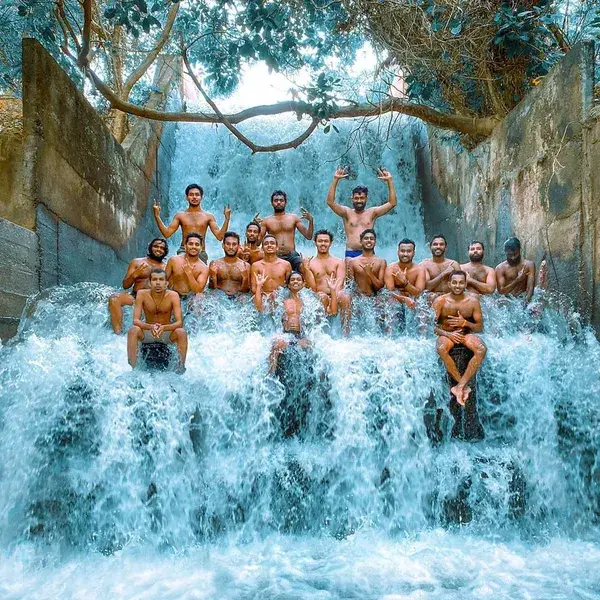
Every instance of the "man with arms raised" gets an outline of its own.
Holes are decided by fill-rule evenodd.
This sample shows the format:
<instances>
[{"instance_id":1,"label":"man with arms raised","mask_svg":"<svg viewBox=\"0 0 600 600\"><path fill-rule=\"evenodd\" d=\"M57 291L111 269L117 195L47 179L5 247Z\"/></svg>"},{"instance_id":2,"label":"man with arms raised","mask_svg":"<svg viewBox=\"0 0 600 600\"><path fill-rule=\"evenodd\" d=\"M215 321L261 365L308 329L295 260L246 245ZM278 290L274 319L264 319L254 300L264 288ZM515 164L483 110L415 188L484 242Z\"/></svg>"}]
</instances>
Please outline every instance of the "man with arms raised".
<instances>
[{"instance_id":1,"label":"man with arms raised","mask_svg":"<svg viewBox=\"0 0 600 600\"><path fill-rule=\"evenodd\" d=\"M425 270L413 262L415 251L415 241L405 238L398 243L398 262L390 264L386 267L384 279L386 288L391 292L393 297L398 301L404 303L412 309L415 305L415 298L421 294L425 288L426 282L426 275Z\"/></svg>"},{"instance_id":2,"label":"man with arms raised","mask_svg":"<svg viewBox=\"0 0 600 600\"><path fill-rule=\"evenodd\" d=\"M361 255L349 261L348 274L355 281L357 289L361 294L368 296L374 296L384 285L384 277L386 266L386 261L379 257L375 256L374 251L376 243L376 232L372 229L366 229L359 235L362 253Z\"/></svg>"},{"instance_id":3,"label":"man with arms raised","mask_svg":"<svg viewBox=\"0 0 600 600\"><path fill-rule=\"evenodd\" d=\"M231 210L228 204L224 210L225 221L219 230L214 216L202 210L201 203L203 196L203 188L197 184L191 184L186 187L185 193L189 206L185 211L177 213L169 226L165 226L160 217L160 205L155 201L153 208L155 220L162 234L167 239L181 227L182 233L182 240L181 245L177 253L182 255L185 251L184 243L188 233L197 232L202 236L202 245L200 259L207 265L208 257L205 250L204 241L208 227L218 241L223 240L223 235L228 229L231 216Z\"/></svg>"},{"instance_id":4,"label":"man with arms raised","mask_svg":"<svg viewBox=\"0 0 600 600\"><path fill-rule=\"evenodd\" d=\"M388 187L388 200L385 204L367 209L366 206L368 198L368 188L359 185L353 189L351 198L353 209L336 203L335 199L337 187L340 180L348 177L348 168L338 168L334 174L333 180L328 191L327 204L335 213L343 219L346 236L346 251L345 256L347 260L360 256L362 250L360 233L368 229L373 229L376 219L391 211L397 204L397 198L391 174L383 168L377 170L378 178L386 182Z\"/></svg>"},{"instance_id":5,"label":"man with arms raised","mask_svg":"<svg viewBox=\"0 0 600 600\"><path fill-rule=\"evenodd\" d=\"M179 352L180 360L178 371L183 372L185 368L188 341L186 332L183 328L183 321L180 300L177 293L167 290L167 275L163 269L153 269L150 274L150 289L143 289L138 292L135 303L133 321L133 327L129 330L127 340L128 361L133 369L137 364L139 343L176 343ZM145 317L145 321L142 320L142 312Z\"/></svg>"},{"instance_id":6,"label":"man with arms raised","mask_svg":"<svg viewBox=\"0 0 600 600\"><path fill-rule=\"evenodd\" d=\"M483 264L484 250L484 244L479 241L472 241L469 245L468 250L470 262L459 266L467 275L467 291L472 293L481 294L492 294L496 289L496 273L494 269Z\"/></svg>"},{"instance_id":7,"label":"man with arms raised","mask_svg":"<svg viewBox=\"0 0 600 600\"><path fill-rule=\"evenodd\" d=\"M219 259L211 261L209 268L209 287L213 289L218 289L226 293L229 298L233 298L241 293L249 291L250 287L249 281L250 265L238 257L239 245L239 235L234 232L225 232L222 246L224 251L224 256Z\"/></svg>"},{"instance_id":8,"label":"man with arms raised","mask_svg":"<svg viewBox=\"0 0 600 600\"><path fill-rule=\"evenodd\" d=\"M246 240L245 244L240 246L238 254L240 258L251 265L264 257L264 254L260 244L260 236L261 226L255 221L251 221L246 228Z\"/></svg>"},{"instance_id":9,"label":"man with arms raised","mask_svg":"<svg viewBox=\"0 0 600 600\"><path fill-rule=\"evenodd\" d=\"M262 288L263 293L270 294L281 287L285 286L290 273L292 272L292 268L289 262L280 258L277 256L278 246L277 239L272 234L266 234L262 243L264 258L252 264L250 272L252 293L256 292L256 275L261 275L267 277Z\"/></svg>"},{"instance_id":10,"label":"man with arms raised","mask_svg":"<svg viewBox=\"0 0 600 600\"><path fill-rule=\"evenodd\" d=\"M276 238L278 245L277 253L280 258L287 261L291 266L292 270L302 271L302 258L295 248L295 233L296 229L308 240L312 239L314 225L312 215L302 207L301 212L302 218L294 214L286 213L287 194L280 190L275 190L271 197L271 203L275 214L262 220L261 225L261 236L263 240L267 233L272 235ZM306 219L308 223L308 228L301 220Z\"/></svg>"},{"instance_id":11,"label":"man with arms raised","mask_svg":"<svg viewBox=\"0 0 600 600\"><path fill-rule=\"evenodd\" d=\"M529 303L533 295L535 284L536 270L535 265L532 261L523 259L521 255L521 246L520 241L514 237L507 240L504 245L504 249L507 260L496 267L497 284L499 293L505 295L509 294L517 297L525 294L525 304Z\"/></svg>"},{"instance_id":12,"label":"man with arms raised","mask_svg":"<svg viewBox=\"0 0 600 600\"><path fill-rule=\"evenodd\" d=\"M486 354L487 348L479 337L475 333L481 331L483 322L481 308L478 296L473 294L466 294L467 274L460 270L454 270L449 277L450 292L437 297L433 303L433 308L435 312L436 324L434 331L438 337L436 349L446 368L448 373L457 383L450 390L460 405L464 406L472 389L468 385L480 366ZM450 350L457 344L462 344L474 353L462 376L459 372L457 366L450 354Z\"/></svg>"},{"instance_id":13,"label":"man with arms raised","mask_svg":"<svg viewBox=\"0 0 600 600\"><path fill-rule=\"evenodd\" d=\"M111 324L114 332L120 335L123 329L123 306L130 306L134 305L137 292L142 289L148 288L149 284L149 276L152 269L163 268L164 264L164 260L168 253L168 246L166 240L160 238L156 238L148 244L147 256L142 258L136 258L130 262L122 283L123 288L127 289L133 286L132 292L123 292L112 295L108 301Z\"/></svg>"},{"instance_id":14,"label":"man with arms raised","mask_svg":"<svg viewBox=\"0 0 600 600\"><path fill-rule=\"evenodd\" d=\"M200 233L194 232L189 232L186 237L184 246L185 254L170 258L167 264L166 270L170 286L173 290L177 292L182 299L188 299L195 294L200 293L204 290L208 279L209 270L205 263L199 258L203 245L203 239Z\"/></svg>"},{"instance_id":15,"label":"man with arms raised","mask_svg":"<svg viewBox=\"0 0 600 600\"><path fill-rule=\"evenodd\" d=\"M430 243L430 249L432 254L432 258L423 260L420 265L426 272L426 290L436 295L447 293L449 292L449 278L452 271L461 269L457 261L445 257L447 245L446 238L440 234L433 237Z\"/></svg>"}]
</instances>

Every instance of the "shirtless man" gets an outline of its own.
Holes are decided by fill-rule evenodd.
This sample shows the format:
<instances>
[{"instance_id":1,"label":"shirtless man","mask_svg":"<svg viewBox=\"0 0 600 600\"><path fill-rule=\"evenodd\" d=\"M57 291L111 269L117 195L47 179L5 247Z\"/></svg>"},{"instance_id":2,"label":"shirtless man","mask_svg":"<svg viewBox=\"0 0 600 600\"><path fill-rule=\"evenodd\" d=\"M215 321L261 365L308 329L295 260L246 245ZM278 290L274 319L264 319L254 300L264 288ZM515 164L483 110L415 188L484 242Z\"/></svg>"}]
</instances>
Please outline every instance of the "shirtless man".
<instances>
[{"instance_id":1,"label":"shirtless man","mask_svg":"<svg viewBox=\"0 0 600 600\"><path fill-rule=\"evenodd\" d=\"M426 272L421 266L413 262L415 251L415 241L405 238L398 243L398 262L392 263L386 267L384 278L386 288L392 293L392 297L398 301L407 305L409 308L414 309L415 305L415 299L424 291L426 283Z\"/></svg>"},{"instance_id":2,"label":"shirtless man","mask_svg":"<svg viewBox=\"0 0 600 600\"><path fill-rule=\"evenodd\" d=\"M432 258L423 260L420 265L426 272L426 290L432 294L432 296L448 293L450 289L449 284L449 277L453 270L460 270L459 262L446 258L445 255L447 244L446 238L442 235L435 235L430 242L430 249L432 254Z\"/></svg>"},{"instance_id":3,"label":"shirtless man","mask_svg":"<svg viewBox=\"0 0 600 600\"><path fill-rule=\"evenodd\" d=\"M468 251L470 262L461 265L460 269L467 273L467 291L472 293L481 294L492 294L496 289L496 273L494 269L483 264L484 250L484 244L479 241L473 241L469 244Z\"/></svg>"},{"instance_id":4,"label":"shirtless man","mask_svg":"<svg viewBox=\"0 0 600 600\"><path fill-rule=\"evenodd\" d=\"M200 233L195 232L191 232L187 234L185 241L185 254L170 258L167 264L166 270L169 283L171 288L178 293L181 299L188 299L195 294L203 292L206 286L209 274L209 270L205 263L199 258L203 245L203 239Z\"/></svg>"},{"instance_id":5,"label":"shirtless man","mask_svg":"<svg viewBox=\"0 0 600 600\"><path fill-rule=\"evenodd\" d=\"M253 221L246 226L246 240L245 244L240 246L238 256L243 260L251 265L264 257L263 251L260 245L260 234L261 228L259 222Z\"/></svg>"},{"instance_id":6,"label":"shirtless man","mask_svg":"<svg viewBox=\"0 0 600 600\"><path fill-rule=\"evenodd\" d=\"M504 245L504 249L507 259L496 267L497 284L499 293L505 295L509 294L516 297L525 294L525 304L529 303L533 295L535 284L536 270L535 265L532 261L523 259L521 255L521 246L520 241L514 237L507 240Z\"/></svg>"},{"instance_id":7,"label":"shirtless man","mask_svg":"<svg viewBox=\"0 0 600 600\"><path fill-rule=\"evenodd\" d=\"M436 349L445 366L450 377L458 383L450 389L459 405L464 406L469 397L471 389L468 385L480 366L487 352L487 348L480 338L474 332L481 332L483 322L481 308L478 295L472 294L466 294L467 274L463 271L457 270L450 273L449 282L450 292L437 297L433 303L433 308L435 312L436 324L434 331L438 337ZM462 344L474 353L461 377L456 364L448 352L457 344Z\"/></svg>"},{"instance_id":8,"label":"shirtless man","mask_svg":"<svg viewBox=\"0 0 600 600\"><path fill-rule=\"evenodd\" d=\"M133 259L129 265L122 283L123 288L127 289L133 286L132 292L123 292L114 294L110 297L108 302L111 325L115 334L121 335L123 328L123 306L130 306L134 305L137 292L141 289L149 288L149 276L152 269L164 267L164 260L168 253L168 246L166 240L160 238L156 238L149 243L146 257Z\"/></svg>"},{"instance_id":9,"label":"shirtless man","mask_svg":"<svg viewBox=\"0 0 600 600\"><path fill-rule=\"evenodd\" d=\"M288 261L292 270L302 271L302 258L295 248L295 233L296 229L308 240L312 239L314 225L312 215L302 207L301 212L302 217L285 212L287 201L287 194L280 190L275 190L271 196L271 203L275 214L262 220L261 225L261 236L262 240L267 233L275 236L278 244L278 256L284 260ZM308 228L301 220L306 219L308 223Z\"/></svg>"},{"instance_id":10,"label":"shirtless man","mask_svg":"<svg viewBox=\"0 0 600 600\"><path fill-rule=\"evenodd\" d=\"M299 295L305 284L303 275L299 272L291 272L288 278L287 285L291 295L283 301L284 312L283 317L283 334L289 334L295 338L292 342L288 338L278 338L274 340L269 359L269 373L272 374L276 372L278 361L281 355L290 344L297 343L303 348L307 348L310 344L309 340L304 336L301 317L303 306L303 302ZM259 312L264 312L263 292L269 277L262 273L255 273L254 300L255 306ZM326 279L331 300L327 309L328 316L337 314L337 292L340 282L333 274Z\"/></svg>"},{"instance_id":11,"label":"shirtless man","mask_svg":"<svg viewBox=\"0 0 600 600\"><path fill-rule=\"evenodd\" d=\"M238 256L239 246L239 235L234 232L226 232L223 241L222 245L224 252L224 256L219 259L211 261L209 268L209 287L213 289L218 289L226 293L229 298L233 298L237 296L241 293L248 292L250 288L249 280L250 270L250 265Z\"/></svg>"},{"instance_id":12,"label":"shirtless man","mask_svg":"<svg viewBox=\"0 0 600 600\"><path fill-rule=\"evenodd\" d=\"M343 206L335 202L336 190L340 180L348 177L348 168L338 168L335 173L327 195L327 205L339 216L343 219L346 236L346 249L345 256L347 261L358 256L362 253L360 233L368 229L373 229L375 221L392 210L397 204L397 198L391 174L383 168L377 170L378 178L386 182L388 187L388 201L383 205L366 209L368 197L368 188L362 186L354 187L351 198L353 208Z\"/></svg>"},{"instance_id":13,"label":"shirtless man","mask_svg":"<svg viewBox=\"0 0 600 600\"><path fill-rule=\"evenodd\" d=\"M357 289L361 294L368 296L374 296L384 285L384 277L386 266L386 261L379 257L375 256L374 251L376 243L376 232L372 229L367 229L360 233L360 239L362 251L360 256L350 259L348 269L349 277L355 280Z\"/></svg>"},{"instance_id":14,"label":"shirtless man","mask_svg":"<svg viewBox=\"0 0 600 600\"><path fill-rule=\"evenodd\" d=\"M180 357L179 372L184 372L188 341L186 332L183 328L182 314L179 296L175 292L167 290L167 275L163 269L158 268L151 271L149 281L150 289L140 290L136 296L132 328L128 332L127 343L128 361L133 369L137 364L139 343L176 343ZM144 312L145 322L141 319Z\"/></svg>"},{"instance_id":15,"label":"shirtless man","mask_svg":"<svg viewBox=\"0 0 600 600\"><path fill-rule=\"evenodd\" d=\"M185 193L189 206L187 210L176 213L171 223L167 228L160 217L160 206L156 200L153 206L154 216L159 229L163 236L168 239L181 226L182 234L182 242L177 254L185 254L184 241L189 233L196 232L202 236L202 245L200 259L207 265L208 259L205 249L204 241L208 227L217 240L221 241L229 226L231 215L231 210L228 204L224 209L225 222L219 230L214 216L202 210L201 203L203 196L203 188L197 184L191 184L186 187Z\"/></svg>"},{"instance_id":16,"label":"shirtless man","mask_svg":"<svg viewBox=\"0 0 600 600\"><path fill-rule=\"evenodd\" d=\"M264 293L269 294L286 285L287 278L292 271L292 267L288 261L282 259L277 256L278 246L278 242L274 235L268 234L264 237L262 244L264 254L264 258L252 264L250 273L252 293L254 294L256 290L256 275L259 274L269 277L265 281L262 289Z\"/></svg>"}]
</instances>

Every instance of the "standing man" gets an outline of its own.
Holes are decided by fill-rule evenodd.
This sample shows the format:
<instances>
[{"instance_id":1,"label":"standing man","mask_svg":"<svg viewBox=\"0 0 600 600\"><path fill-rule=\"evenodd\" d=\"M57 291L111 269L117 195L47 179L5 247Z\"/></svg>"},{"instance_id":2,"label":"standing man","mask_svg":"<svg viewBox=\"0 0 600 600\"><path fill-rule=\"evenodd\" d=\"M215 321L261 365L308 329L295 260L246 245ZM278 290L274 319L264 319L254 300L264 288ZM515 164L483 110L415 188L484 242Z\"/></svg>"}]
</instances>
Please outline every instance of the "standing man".
<instances>
[{"instance_id":1,"label":"standing man","mask_svg":"<svg viewBox=\"0 0 600 600\"><path fill-rule=\"evenodd\" d=\"M350 278L355 279L357 290L362 294L368 296L374 296L384 285L384 277L386 266L386 261L379 257L375 256L374 251L376 243L376 232L372 229L367 229L360 233L359 237L361 244L361 255L355 258L350 259L349 264L348 271Z\"/></svg>"},{"instance_id":2,"label":"standing man","mask_svg":"<svg viewBox=\"0 0 600 600\"><path fill-rule=\"evenodd\" d=\"M211 261L209 268L209 287L223 291L230 298L234 298L241 293L248 292L250 288L249 278L250 274L250 265L238 256L240 245L239 235L234 232L226 232L223 241L222 245L224 252L224 256L219 259Z\"/></svg>"},{"instance_id":3,"label":"standing man","mask_svg":"<svg viewBox=\"0 0 600 600\"><path fill-rule=\"evenodd\" d=\"M205 263L200 260L199 256L202 251L203 243L203 238L198 232L189 232L185 239L185 254L176 256L170 258L167 264L166 271L170 286L173 290L177 292L182 299L187 299L193 295L202 292L205 288L208 278L209 270Z\"/></svg>"},{"instance_id":4,"label":"standing man","mask_svg":"<svg viewBox=\"0 0 600 600\"><path fill-rule=\"evenodd\" d=\"M260 237L261 227L259 223L255 221L251 221L246 228L246 239L245 244L240 246L238 254L240 258L251 265L264 257L264 254L260 244Z\"/></svg>"},{"instance_id":5,"label":"standing man","mask_svg":"<svg viewBox=\"0 0 600 600\"><path fill-rule=\"evenodd\" d=\"M214 216L202 210L201 203L203 196L203 188L197 184L191 184L186 187L185 193L189 206L187 210L176 213L174 219L167 228L160 217L160 206L156 200L153 206L154 216L159 229L164 237L168 238L172 235L181 227L182 233L182 242L177 254L185 254L184 241L189 233L196 232L202 236L202 245L200 259L207 265L208 257L205 250L204 241L208 227L218 241L222 241L224 234L228 229L231 216L231 210L228 204L224 209L225 222L219 230Z\"/></svg>"},{"instance_id":6,"label":"standing man","mask_svg":"<svg viewBox=\"0 0 600 600\"><path fill-rule=\"evenodd\" d=\"M475 333L481 331L483 323L481 308L478 296L473 294L465 294L467 282L467 273L456 269L450 276L449 281L450 293L439 296L433 303L433 308L435 312L436 325L434 331L438 337L436 349L446 368L448 373L457 383L451 390L460 406L464 406L472 390L468 385L480 366L487 352L486 346ZM466 368L462 376L459 372L457 366L449 352L456 344L462 344L474 353Z\"/></svg>"},{"instance_id":7,"label":"standing man","mask_svg":"<svg viewBox=\"0 0 600 600\"><path fill-rule=\"evenodd\" d=\"M535 265L532 261L523 259L521 255L521 245L519 240L515 237L508 239L504 245L504 249L507 260L497 266L496 271L498 290L499 293L505 295L509 294L516 297L525 294L525 304L529 303L533 295L535 284L536 270Z\"/></svg>"},{"instance_id":8,"label":"standing man","mask_svg":"<svg viewBox=\"0 0 600 600\"><path fill-rule=\"evenodd\" d=\"M496 273L494 269L483 264L484 252L484 244L479 241L473 241L469 244L468 251L470 262L459 266L467 275L467 291L472 293L481 294L492 294L496 289Z\"/></svg>"},{"instance_id":9,"label":"standing man","mask_svg":"<svg viewBox=\"0 0 600 600\"><path fill-rule=\"evenodd\" d=\"M278 257L278 242L274 235L268 234L264 238L262 244L264 254L264 258L252 264L250 271L252 293L254 294L256 290L256 276L260 275L265 277L263 284L262 291L268 295L286 285L287 280L292 270L292 268L289 262Z\"/></svg>"},{"instance_id":10,"label":"standing man","mask_svg":"<svg viewBox=\"0 0 600 600\"><path fill-rule=\"evenodd\" d=\"M398 262L390 264L386 267L384 279L386 288L391 292L393 297L398 301L406 304L409 308L413 309L415 305L415 299L424 291L426 283L426 274L425 270L413 262L415 251L415 241L405 238L398 243Z\"/></svg>"},{"instance_id":11,"label":"standing man","mask_svg":"<svg viewBox=\"0 0 600 600\"><path fill-rule=\"evenodd\" d=\"M445 257L445 253L447 248L447 243L446 238L440 234L433 237L430 243L430 249L432 254L432 258L423 260L420 265L426 272L427 281L426 284L426 290L437 295L447 293L450 291L449 283L450 274L455 270L460 270L459 262Z\"/></svg>"},{"instance_id":12,"label":"standing man","mask_svg":"<svg viewBox=\"0 0 600 600\"><path fill-rule=\"evenodd\" d=\"M149 284L151 288L140 290L137 295L134 308L133 325L128 334L127 341L128 361L133 369L137 364L139 343L176 343L180 357L179 372L185 371L185 364L188 344L187 335L183 327L182 313L179 296L173 291L167 290L167 275L163 269L153 269L150 274ZM141 319L144 312L145 322Z\"/></svg>"},{"instance_id":13,"label":"standing man","mask_svg":"<svg viewBox=\"0 0 600 600\"><path fill-rule=\"evenodd\" d=\"M278 246L278 256L282 259L287 261L291 266L292 270L302 271L302 258L295 248L295 233L296 229L308 240L312 240L314 225L312 215L302 207L301 212L302 217L285 212L287 201L287 194L279 189L271 194L271 203L275 214L262 220L261 225L261 236L263 240L267 233L275 236ZM308 221L308 227L303 223L302 218Z\"/></svg>"},{"instance_id":14,"label":"standing man","mask_svg":"<svg viewBox=\"0 0 600 600\"><path fill-rule=\"evenodd\" d=\"M168 246L166 240L160 238L156 238L149 243L146 257L133 259L129 265L122 283L123 288L127 289L133 286L132 292L123 292L114 294L110 297L108 302L111 325L115 334L121 335L123 328L123 306L130 306L134 305L137 292L142 289L148 288L149 284L149 276L152 269L163 268L164 264L164 260L168 253Z\"/></svg>"},{"instance_id":15,"label":"standing man","mask_svg":"<svg viewBox=\"0 0 600 600\"><path fill-rule=\"evenodd\" d=\"M388 201L383 205L366 209L368 197L368 187L358 186L352 190L351 198L353 209L336 203L335 199L337 187L340 180L348 177L348 167L336 169L335 173L327 195L327 204L343 221L346 237L346 251L345 256L347 261L358 256L362 253L360 233L368 229L373 229L375 221L392 210L397 204L397 198L391 174L386 170L380 167L377 171L378 178L386 182L388 187Z\"/></svg>"}]
</instances>

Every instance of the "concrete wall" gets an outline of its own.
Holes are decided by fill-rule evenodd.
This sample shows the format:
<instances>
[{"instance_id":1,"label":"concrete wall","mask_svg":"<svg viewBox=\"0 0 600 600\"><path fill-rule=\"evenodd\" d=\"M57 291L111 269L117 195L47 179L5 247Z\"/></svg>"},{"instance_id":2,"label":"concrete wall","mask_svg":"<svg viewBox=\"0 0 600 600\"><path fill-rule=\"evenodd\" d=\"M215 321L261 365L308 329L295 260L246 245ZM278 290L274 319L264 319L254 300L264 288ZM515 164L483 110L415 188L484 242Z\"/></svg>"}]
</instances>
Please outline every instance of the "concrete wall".
<instances>
[{"instance_id":1,"label":"concrete wall","mask_svg":"<svg viewBox=\"0 0 600 600\"><path fill-rule=\"evenodd\" d=\"M549 74L497 127L490 138L471 151L460 151L431 134L428 146L422 147L419 157L423 186L425 229L429 236L441 231L451 239L451 254L462 262L467 261L467 245L471 239L481 239L486 245L487 264L495 265L504 259L502 246L507 237L514 235L521 240L525 256L539 263L545 252L549 258L551 287L571 296L579 310L591 318L596 325L600 325L600 308L597 291L600 283L600 266L597 261L599 240L596 232L597 200L600 189L600 123L589 116L593 100L593 48L591 44L582 44L573 49Z\"/></svg>"},{"instance_id":2,"label":"concrete wall","mask_svg":"<svg viewBox=\"0 0 600 600\"><path fill-rule=\"evenodd\" d=\"M4 339L15 333L15 320L20 314L27 295L49 286L85 281L96 281L118 286L130 259L145 254L147 242L158 234L152 215L152 199L161 198L166 213L171 161L174 150L175 126L138 121L122 145L116 141L95 110L79 92L67 76L36 40L26 38L23 42L23 130L21 144L11 145L10 158L0 170L0 183L4 174L12 183L0 212L0 226L10 239L18 239L24 229L29 231L23 239L28 251L35 244L37 261L32 261L29 252L21 259L22 247L8 243L4 256L9 264L21 260L27 283L16 294L10 281L0 277L0 334ZM157 66L154 88L168 91L178 71L169 61L161 61ZM165 102L167 94L154 92L149 103L155 107Z\"/></svg>"}]
</instances>

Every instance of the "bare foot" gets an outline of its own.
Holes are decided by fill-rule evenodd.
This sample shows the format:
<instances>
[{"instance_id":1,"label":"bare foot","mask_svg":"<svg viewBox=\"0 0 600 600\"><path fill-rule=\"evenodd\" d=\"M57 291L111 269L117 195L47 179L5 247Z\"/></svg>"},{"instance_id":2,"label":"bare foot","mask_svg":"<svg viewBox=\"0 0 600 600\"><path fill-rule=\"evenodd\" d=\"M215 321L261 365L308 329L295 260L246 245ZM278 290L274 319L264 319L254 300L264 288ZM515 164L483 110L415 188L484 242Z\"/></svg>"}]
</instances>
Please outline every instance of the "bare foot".
<instances>
[{"instance_id":1,"label":"bare foot","mask_svg":"<svg viewBox=\"0 0 600 600\"><path fill-rule=\"evenodd\" d=\"M464 402L463 397L464 387L459 384L455 385L457 386L452 387L450 391L454 395L457 402L460 406L464 406Z\"/></svg>"}]
</instances>

